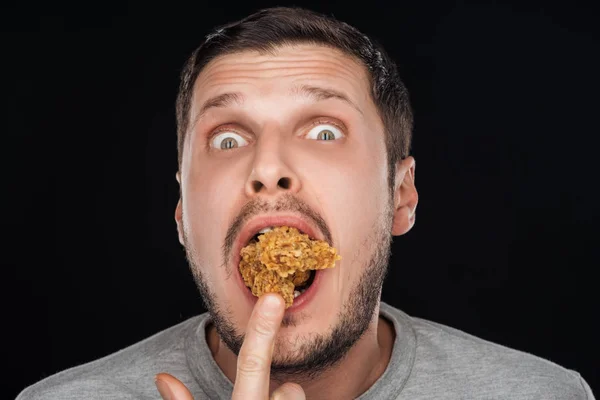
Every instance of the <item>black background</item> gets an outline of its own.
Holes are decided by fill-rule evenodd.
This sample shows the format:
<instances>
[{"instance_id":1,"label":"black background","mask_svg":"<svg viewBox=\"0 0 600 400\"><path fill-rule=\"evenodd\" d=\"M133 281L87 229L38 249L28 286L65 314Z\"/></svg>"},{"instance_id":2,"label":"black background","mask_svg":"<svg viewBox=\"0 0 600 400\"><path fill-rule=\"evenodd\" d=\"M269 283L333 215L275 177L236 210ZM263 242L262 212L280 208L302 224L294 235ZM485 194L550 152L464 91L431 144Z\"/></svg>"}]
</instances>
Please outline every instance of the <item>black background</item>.
<instances>
[{"instance_id":1,"label":"black background","mask_svg":"<svg viewBox=\"0 0 600 400\"><path fill-rule=\"evenodd\" d=\"M598 240L598 149L599 41L596 9L587 3L438 3L397 4L340 1L323 4L294 3L332 14L378 39L400 65L401 74L411 93L416 119L413 152L417 162L416 182L420 195L416 226L407 236L395 238L389 276L383 293L383 300L413 315L444 323L501 344L530 352L580 372L596 393L600 385L598 339L598 286L594 271L600 263ZM173 215L178 196L174 105L180 69L187 57L213 26L237 19L262 7L292 3L169 2L161 4L138 3L94 5L90 3L7 6L2 13L2 76L6 118L2 118L3 189L3 272L3 358L11 376L2 393L15 396L23 387L63 369L104 356L204 310L178 242Z\"/></svg>"}]
</instances>

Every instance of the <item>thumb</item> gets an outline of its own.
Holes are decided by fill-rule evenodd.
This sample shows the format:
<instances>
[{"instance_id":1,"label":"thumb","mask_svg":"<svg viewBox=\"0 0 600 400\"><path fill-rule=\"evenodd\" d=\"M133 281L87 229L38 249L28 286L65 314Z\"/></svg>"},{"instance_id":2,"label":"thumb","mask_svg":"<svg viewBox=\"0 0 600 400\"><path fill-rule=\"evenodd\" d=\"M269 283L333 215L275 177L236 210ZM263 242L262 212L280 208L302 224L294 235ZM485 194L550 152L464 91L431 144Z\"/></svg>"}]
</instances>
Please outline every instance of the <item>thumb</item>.
<instances>
[{"instance_id":1,"label":"thumb","mask_svg":"<svg viewBox=\"0 0 600 400\"><path fill-rule=\"evenodd\" d=\"M176 378L169 374L165 373L161 373L155 376L155 383L158 390L161 396L165 400L193 400L193 396L184 384Z\"/></svg>"},{"instance_id":2,"label":"thumb","mask_svg":"<svg viewBox=\"0 0 600 400\"><path fill-rule=\"evenodd\" d=\"M271 400L306 400L305 394L301 386L295 383L287 382L280 386L273 392L271 396Z\"/></svg>"}]
</instances>

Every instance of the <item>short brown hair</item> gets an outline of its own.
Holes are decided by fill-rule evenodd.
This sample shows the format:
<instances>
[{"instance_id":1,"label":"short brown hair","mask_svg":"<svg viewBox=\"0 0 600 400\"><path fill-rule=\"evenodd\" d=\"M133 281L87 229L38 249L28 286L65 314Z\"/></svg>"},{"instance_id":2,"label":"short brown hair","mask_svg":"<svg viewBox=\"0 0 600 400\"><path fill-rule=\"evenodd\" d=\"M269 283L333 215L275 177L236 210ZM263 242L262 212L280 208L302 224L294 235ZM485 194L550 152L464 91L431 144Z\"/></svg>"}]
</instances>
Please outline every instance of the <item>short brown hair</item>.
<instances>
[{"instance_id":1,"label":"short brown hair","mask_svg":"<svg viewBox=\"0 0 600 400\"><path fill-rule=\"evenodd\" d=\"M245 18L218 28L206 37L204 43L194 51L186 63L182 72L176 106L178 145L178 164L181 169L183 146L190 119L190 113L194 84L199 74L210 61L222 55L251 50L267 53L273 52L279 46L290 44L306 43L327 46L338 49L360 61L368 70L371 83L371 96L378 110L386 131L386 141L389 185L393 188L396 162L409 156L412 132L413 118L407 89L398 74L396 65L386 53L382 47L353 27L332 17L297 7L275 7L261 10Z\"/></svg>"}]
</instances>

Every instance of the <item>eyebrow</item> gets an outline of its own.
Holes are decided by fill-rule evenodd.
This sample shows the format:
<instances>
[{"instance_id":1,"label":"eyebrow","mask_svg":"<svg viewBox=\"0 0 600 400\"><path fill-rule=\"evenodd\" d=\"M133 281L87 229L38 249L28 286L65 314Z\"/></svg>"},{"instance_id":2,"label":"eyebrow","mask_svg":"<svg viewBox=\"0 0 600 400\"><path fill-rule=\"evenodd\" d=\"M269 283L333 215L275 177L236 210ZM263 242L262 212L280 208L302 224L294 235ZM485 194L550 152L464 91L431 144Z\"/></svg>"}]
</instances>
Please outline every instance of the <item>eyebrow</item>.
<instances>
[{"instance_id":1,"label":"eyebrow","mask_svg":"<svg viewBox=\"0 0 600 400\"><path fill-rule=\"evenodd\" d=\"M331 98L341 100L349 105L361 114L363 114L362 110L344 93L335 89L323 88L315 86L305 85L304 84L295 86L290 91L292 95L298 95L309 98L313 99L315 102L324 100L331 99Z\"/></svg>"},{"instance_id":2,"label":"eyebrow","mask_svg":"<svg viewBox=\"0 0 600 400\"><path fill-rule=\"evenodd\" d=\"M229 106L233 104L242 105L244 100L242 93L225 93L210 98L206 101L203 104L193 121L193 125L204 116L209 109L216 108L224 108Z\"/></svg>"},{"instance_id":3,"label":"eyebrow","mask_svg":"<svg viewBox=\"0 0 600 400\"><path fill-rule=\"evenodd\" d=\"M362 115L362 111L347 95L340 91L333 89L324 88L302 84L294 86L290 91L291 96L300 96L314 100L316 102L331 99L338 99L348 104ZM241 106L245 100L241 93L233 92L229 92L209 98L208 100L204 102L193 121L193 125L205 115L207 111L213 108L225 108L235 104Z\"/></svg>"}]
</instances>

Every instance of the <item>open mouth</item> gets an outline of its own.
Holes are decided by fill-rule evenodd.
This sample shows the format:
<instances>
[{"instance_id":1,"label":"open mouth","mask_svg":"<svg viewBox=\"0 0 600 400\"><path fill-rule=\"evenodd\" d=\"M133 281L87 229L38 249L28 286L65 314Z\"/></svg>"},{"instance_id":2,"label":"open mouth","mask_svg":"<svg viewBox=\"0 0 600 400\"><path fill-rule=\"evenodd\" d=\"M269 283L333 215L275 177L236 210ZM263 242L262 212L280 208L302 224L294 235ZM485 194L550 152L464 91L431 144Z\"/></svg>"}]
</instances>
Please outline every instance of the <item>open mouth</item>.
<instances>
[{"instance_id":1,"label":"open mouth","mask_svg":"<svg viewBox=\"0 0 600 400\"><path fill-rule=\"evenodd\" d=\"M317 270L331 268L335 265L335 261L341 259L336 250L325 241L312 238L298 228L286 226L268 226L260 229L250 237L247 243L240 251L240 258L239 269L244 283L254 296L259 297L265 293L272 292L279 293L284 298L287 308L291 307L296 299L300 298L313 284L317 275Z\"/></svg>"}]
</instances>

